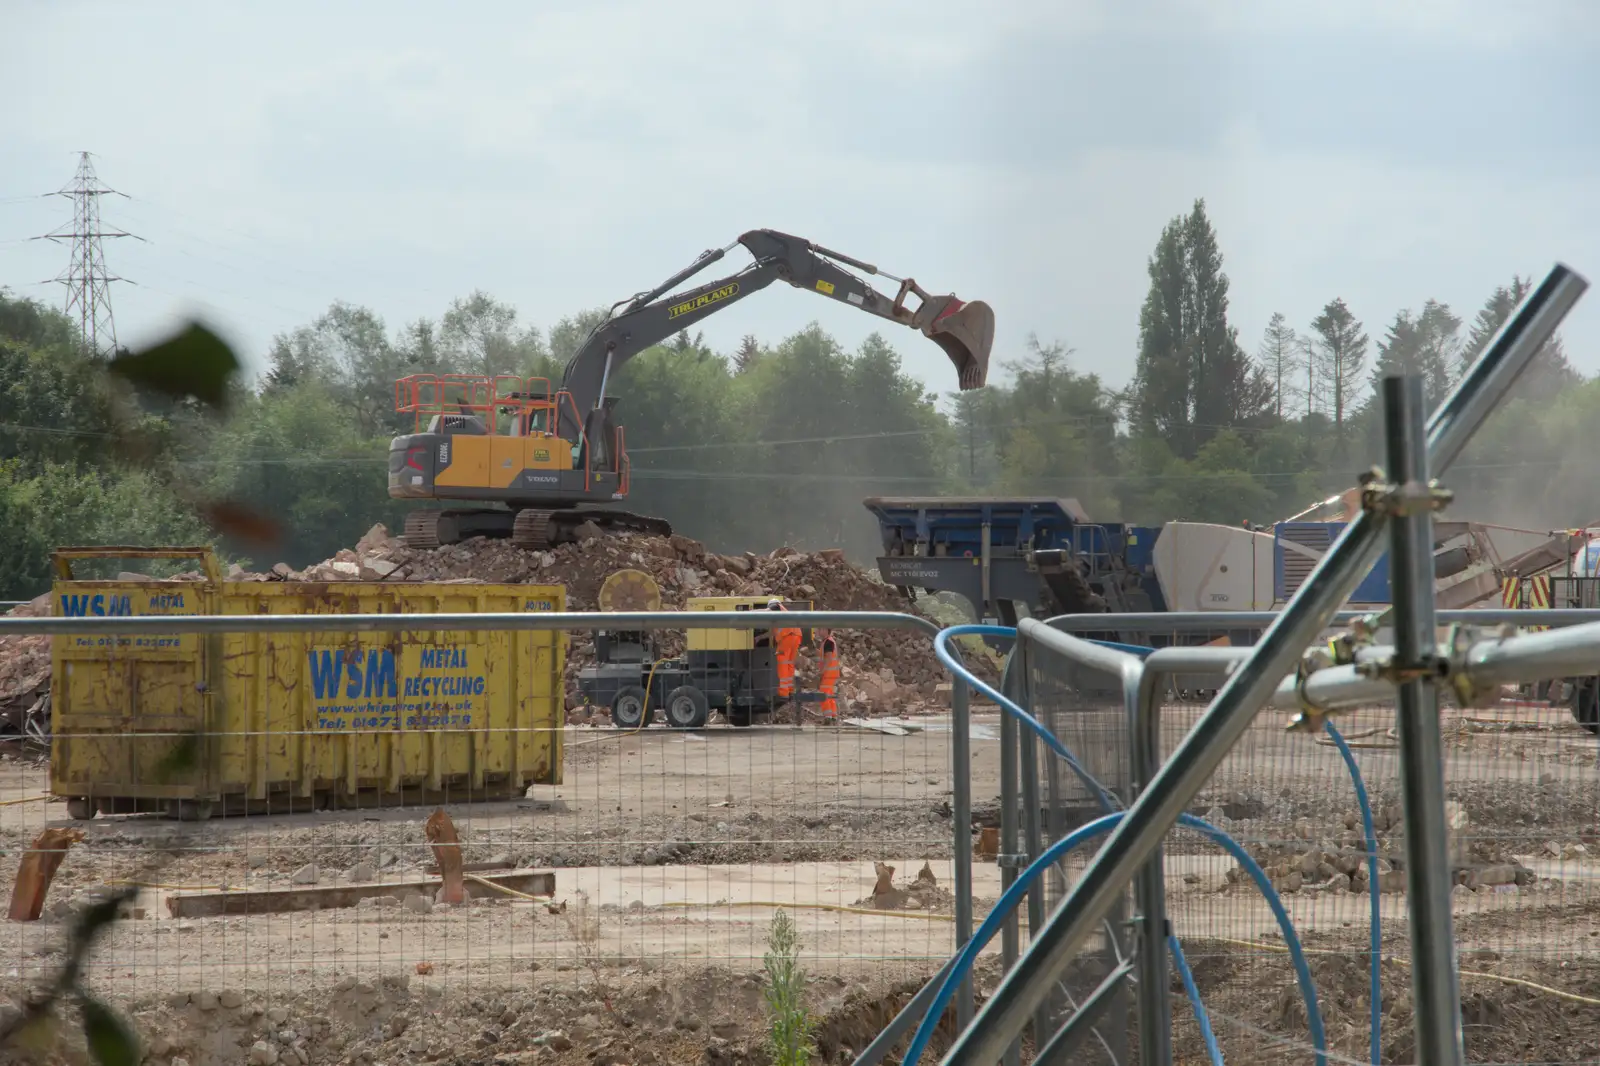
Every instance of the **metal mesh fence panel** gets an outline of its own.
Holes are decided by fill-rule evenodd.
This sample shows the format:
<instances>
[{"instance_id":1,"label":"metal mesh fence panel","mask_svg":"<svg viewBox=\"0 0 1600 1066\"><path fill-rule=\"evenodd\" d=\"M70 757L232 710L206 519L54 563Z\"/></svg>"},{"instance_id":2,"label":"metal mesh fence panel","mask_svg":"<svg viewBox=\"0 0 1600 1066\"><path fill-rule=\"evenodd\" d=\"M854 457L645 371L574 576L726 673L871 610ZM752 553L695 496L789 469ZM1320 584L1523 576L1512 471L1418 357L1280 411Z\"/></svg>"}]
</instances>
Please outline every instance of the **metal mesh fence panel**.
<instances>
[{"instance_id":1,"label":"metal mesh fence panel","mask_svg":"<svg viewBox=\"0 0 1600 1066\"><path fill-rule=\"evenodd\" d=\"M1454 905L1468 1061L1480 1063L1563 1063L1600 1058L1600 891L1600 869L1592 855L1600 839L1600 794L1595 733L1575 720L1573 679L1507 689L1491 708L1443 710ZM1381 1063L1415 1062L1398 756L1392 706L1371 706L1337 715L1332 722L1349 749L1349 762L1329 733L1286 732L1287 714L1264 712L1189 809L1236 839L1260 866L1278 893L1303 946L1326 1028L1330 1062L1371 1062L1373 902L1378 903L1380 978L1377 1056ZM1241 865L1194 831L1178 828L1163 845L1167 914L1182 946L1226 1062L1303 1062L1314 1053L1295 972L1276 919ZM1033 649L1036 710L1087 763L1095 760L1095 707L1108 708L1110 681ZM1203 713L1218 679L1198 676L1166 679L1161 708L1162 756L1168 755ZM1200 1031L1174 975L1172 1005L1175 1061L1200 1061L1206 1056ZM1047 824L1068 824L1084 797L1067 787L1048 791ZM1370 875L1365 822L1350 762L1368 793L1377 876Z\"/></svg>"},{"instance_id":2,"label":"metal mesh fence panel","mask_svg":"<svg viewBox=\"0 0 1600 1066\"><path fill-rule=\"evenodd\" d=\"M1285 733L1283 717L1265 713L1228 757L1190 810L1237 841L1266 873L1306 947L1320 1007L1335 1051L1366 1062L1365 990L1369 928L1366 855L1353 785L1338 750L1323 736ZM1195 972L1196 982L1220 1042L1231 1060L1269 1063L1302 1061L1312 1052L1306 1012L1281 932L1263 895L1238 862L1193 831L1178 830L1169 837L1165 852L1168 915ZM1206 705L1171 691L1161 710L1164 755L1188 732ZM1200 1035L1186 1007L1176 1008L1176 1047L1200 1054ZM1397 896L1378 898L1393 913Z\"/></svg>"},{"instance_id":3,"label":"metal mesh fence panel","mask_svg":"<svg viewBox=\"0 0 1600 1066\"><path fill-rule=\"evenodd\" d=\"M1031 710L1040 721L1066 745L1089 776L1124 805L1130 796L1129 733L1119 679L1034 644L1029 650ZM1047 846L1106 812L1094 788L1045 745L1038 745L1035 770L1041 783L1043 846ZM1052 1024L1058 1024L1132 951L1132 936L1126 924L1130 908L1125 900L1095 944L1082 955L1072 974L1061 983L1048 1011ZM1094 1036L1079 1048L1083 1061L1123 1066L1136 1051L1131 1024L1132 994L1125 989L1114 998L1096 1026ZM1094 846L1089 845L1071 855L1045 876L1046 913L1053 911Z\"/></svg>"},{"instance_id":4,"label":"metal mesh fence panel","mask_svg":"<svg viewBox=\"0 0 1600 1066\"><path fill-rule=\"evenodd\" d=\"M1468 1059L1474 1062L1591 1062L1600 1048L1594 1021L1600 977L1597 871L1589 856L1597 838L1596 743L1563 706L1508 699L1490 710L1444 711L1455 911ZM1333 1054L1357 1061L1369 1061L1372 900L1362 816L1349 769L1328 735L1285 734L1282 716L1267 714L1229 757L1195 810L1239 839L1271 876L1307 949ZM1188 855L1178 833L1167 848L1168 911L1200 975L1208 964L1215 975L1199 982L1214 1023L1262 1041L1262 1060L1301 1059L1308 1053L1304 1017L1276 925L1232 860ZM1373 707L1336 717L1369 794L1378 860L1377 884L1382 948L1379 1054L1382 1062L1413 1062L1403 838L1393 707ZM1164 737L1174 743L1203 708L1173 700L1163 710Z\"/></svg>"},{"instance_id":5,"label":"metal mesh fence panel","mask_svg":"<svg viewBox=\"0 0 1600 1066\"><path fill-rule=\"evenodd\" d=\"M643 728L618 728L605 710L575 713L562 728L531 731L561 758L560 782L519 789L473 784L473 768L529 729L419 729L416 750L396 741L388 755L364 747L373 730L353 726L331 741L317 729L207 731L201 750L245 753L326 743L341 773L350 766L361 788L341 802L324 802L323 783L213 810L203 821L177 821L177 808L75 819L49 790L51 752L16 743L0 757L0 883L13 887L44 831L66 849L37 921L13 922L0 961L0 1013L20 1007L59 971L73 918L95 899L136 888L86 966L85 984L128 1015L155 1063L486 1061L583 1040L631 1063L761 1045L765 1023L763 963L779 909L794 923L812 1011L830 1023L817 1036L826 1055L865 1044L901 982L922 982L952 951L953 927L950 719L947 704L929 700L928 713L894 717L889 700L845 700L840 723L822 721L815 701L734 722L715 709L704 727L671 728L660 707ZM176 736L147 724L128 732L54 736L55 757L75 744L99 744L109 770ZM429 757L428 745L459 744L461 760L427 789L392 791L392 780L411 781L405 757ZM452 832L460 843L465 901L441 899L440 847ZM995 779L996 753L981 731L974 747L981 779ZM974 894L990 901L999 894L996 868L979 864ZM816 688L806 666L800 687Z\"/></svg>"}]
</instances>

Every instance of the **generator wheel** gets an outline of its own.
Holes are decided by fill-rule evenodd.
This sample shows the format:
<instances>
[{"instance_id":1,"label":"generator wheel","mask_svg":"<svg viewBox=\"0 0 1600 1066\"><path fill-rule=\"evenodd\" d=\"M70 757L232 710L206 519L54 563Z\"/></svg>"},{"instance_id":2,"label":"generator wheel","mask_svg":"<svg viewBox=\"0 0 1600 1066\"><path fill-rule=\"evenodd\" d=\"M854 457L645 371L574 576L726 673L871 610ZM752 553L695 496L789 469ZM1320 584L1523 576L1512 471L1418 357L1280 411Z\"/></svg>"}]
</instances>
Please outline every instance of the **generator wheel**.
<instances>
[{"instance_id":1,"label":"generator wheel","mask_svg":"<svg viewBox=\"0 0 1600 1066\"><path fill-rule=\"evenodd\" d=\"M98 803L94 798L86 797L70 797L66 804L69 817L75 820L92 820L96 815L98 808Z\"/></svg>"},{"instance_id":2,"label":"generator wheel","mask_svg":"<svg viewBox=\"0 0 1600 1066\"><path fill-rule=\"evenodd\" d=\"M1600 678L1586 677L1579 679L1574 679L1571 709L1574 718L1585 730L1600 736Z\"/></svg>"},{"instance_id":3,"label":"generator wheel","mask_svg":"<svg viewBox=\"0 0 1600 1066\"><path fill-rule=\"evenodd\" d=\"M668 695L665 702L666 715L669 726L682 729L695 729L705 726L709 717L709 702L705 694L699 689L691 685L684 685L673 689Z\"/></svg>"},{"instance_id":4,"label":"generator wheel","mask_svg":"<svg viewBox=\"0 0 1600 1066\"><path fill-rule=\"evenodd\" d=\"M648 724L648 698L645 689L640 686L628 686L621 689L614 698L611 705L611 715L613 722L617 727L625 729L638 729Z\"/></svg>"}]
</instances>

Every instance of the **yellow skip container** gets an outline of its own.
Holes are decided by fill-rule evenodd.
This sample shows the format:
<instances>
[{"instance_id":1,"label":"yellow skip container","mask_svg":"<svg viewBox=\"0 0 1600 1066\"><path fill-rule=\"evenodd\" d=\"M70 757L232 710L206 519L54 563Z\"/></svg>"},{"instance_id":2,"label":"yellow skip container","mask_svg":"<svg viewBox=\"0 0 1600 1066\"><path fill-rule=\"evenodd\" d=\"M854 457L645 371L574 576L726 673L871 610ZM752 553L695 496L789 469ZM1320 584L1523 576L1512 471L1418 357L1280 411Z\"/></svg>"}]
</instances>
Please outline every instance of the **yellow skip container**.
<instances>
[{"instance_id":1,"label":"yellow skip container","mask_svg":"<svg viewBox=\"0 0 1600 1066\"><path fill-rule=\"evenodd\" d=\"M162 811L187 820L228 813L511 799L531 785L561 783L565 635L555 631L342 633L316 630L314 621L306 631L135 636L87 635L53 637L51 790L68 799L73 818L91 818L98 812ZM566 590L559 586L460 583L226 581L208 548L61 548L54 553L53 612L59 616L459 613L563 611ZM74 562L109 558L195 559L206 576L203 581L76 580Z\"/></svg>"}]
</instances>

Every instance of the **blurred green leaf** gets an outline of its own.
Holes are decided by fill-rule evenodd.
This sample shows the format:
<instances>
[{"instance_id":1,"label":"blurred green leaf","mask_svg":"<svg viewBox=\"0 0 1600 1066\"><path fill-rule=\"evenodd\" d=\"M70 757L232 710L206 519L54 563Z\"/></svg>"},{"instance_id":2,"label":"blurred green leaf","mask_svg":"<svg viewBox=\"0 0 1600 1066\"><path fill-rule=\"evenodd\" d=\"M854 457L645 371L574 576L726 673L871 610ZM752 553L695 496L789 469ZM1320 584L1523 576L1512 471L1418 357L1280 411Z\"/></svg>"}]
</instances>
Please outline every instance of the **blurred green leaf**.
<instances>
[{"instance_id":1,"label":"blurred green leaf","mask_svg":"<svg viewBox=\"0 0 1600 1066\"><path fill-rule=\"evenodd\" d=\"M47 1008L35 1008L24 1013L10 1030L0 1031L0 1047L11 1047L42 1054L60 1046L60 1023L53 1011Z\"/></svg>"},{"instance_id":2,"label":"blurred green leaf","mask_svg":"<svg viewBox=\"0 0 1600 1066\"><path fill-rule=\"evenodd\" d=\"M86 994L80 996L84 1030L88 1047L96 1062L103 1066L139 1066L142 1057L137 1038L126 1022L103 1003Z\"/></svg>"},{"instance_id":3,"label":"blurred green leaf","mask_svg":"<svg viewBox=\"0 0 1600 1066\"><path fill-rule=\"evenodd\" d=\"M105 899L100 900L82 912L74 930L74 939L83 943L92 942L99 934L102 929L116 920L121 906L133 894L125 890Z\"/></svg>"},{"instance_id":4,"label":"blurred green leaf","mask_svg":"<svg viewBox=\"0 0 1600 1066\"><path fill-rule=\"evenodd\" d=\"M108 370L136 385L158 391L174 398L192 397L220 411L227 410L230 381L241 365L235 353L222 339L203 325L193 323L170 339L144 351L110 360Z\"/></svg>"},{"instance_id":5,"label":"blurred green leaf","mask_svg":"<svg viewBox=\"0 0 1600 1066\"><path fill-rule=\"evenodd\" d=\"M190 733L182 736L162 758L154 770L154 779L159 782L168 783L198 765L200 739L198 733Z\"/></svg>"}]
</instances>

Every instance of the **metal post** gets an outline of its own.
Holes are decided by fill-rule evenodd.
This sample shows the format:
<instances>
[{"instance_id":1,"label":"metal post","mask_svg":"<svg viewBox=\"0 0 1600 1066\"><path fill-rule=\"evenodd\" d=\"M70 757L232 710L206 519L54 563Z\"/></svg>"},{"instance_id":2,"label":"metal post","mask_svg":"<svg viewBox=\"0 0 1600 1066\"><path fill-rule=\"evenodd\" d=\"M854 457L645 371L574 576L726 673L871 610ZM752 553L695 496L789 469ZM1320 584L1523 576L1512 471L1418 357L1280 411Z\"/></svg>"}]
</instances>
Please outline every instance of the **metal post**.
<instances>
[{"instance_id":1,"label":"metal post","mask_svg":"<svg viewBox=\"0 0 1600 1066\"><path fill-rule=\"evenodd\" d=\"M1387 462L1397 508L1390 522L1390 551L1396 669L1399 675L1397 726L1405 831L1406 872L1409 900L1416 1061L1422 1066L1464 1066L1464 1051L1451 906L1452 879L1448 855L1442 749L1437 688L1434 678L1425 672L1436 659L1432 504L1420 376L1391 377L1382 381Z\"/></svg>"},{"instance_id":2,"label":"metal post","mask_svg":"<svg viewBox=\"0 0 1600 1066\"><path fill-rule=\"evenodd\" d=\"M957 951L970 940L973 932L971 806L971 766L969 689L962 677L954 676L952 687L952 762L953 852L955 903L955 942ZM957 1025L963 1029L971 1022L974 1011L973 985L970 976L963 980L957 995Z\"/></svg>"},{"instance_id":3,"label":"metal post","mask_svg":"<svg viewBox=\"0 0 1600 1066\"><path fill-rule=\"evenodd\" d=\"M1034 1061L1034 1066L1062 1066L1071 1059L1073 1053L1093 1032L1093 1024L1112 1006L1119 993L1125 993L1128 978L1135 968L1135 962L1128 960L1113 969L1091 993L1078 1005L1078 1009L1048 1041L1043 1043Z\"/></svg>"},{"instance_id":4,"label":"metal post","mask_svg":"<svg viewBox=\"0 0 1600 1066\"><path fill-rule=\"evenodd\" d=\"M981 527L981 596L982 602L979 608L980 621L986 624L993 624L995 609L992 603L991 574L991 523L985 520Z\"/></svg>"},{"instance_id":5,"label":"metal post","mask_svg":"<svg viewBox=\"0 0 1600 1066\"><path fill-rule=\"evenodd\" d=\"M1039 777L1038 740L1032 730L1022 729L1019 738L1019 759L1021 766L1021 792L1023 831L1027 862L1031 865L1043 852L1042 801ZM1046 877L1035 878L1027 897L1028 928L1030 939L1045 923ZM1023 687L1028 696L1023 705L1036 714L1037 701L1032 696L1033 682L1029 642L1019 634L1014 650ZM1034 1040L1036 1048L1042 1045L1048 1033L1049 1007L1047 1002L1036 1011L1034 1021Z\"/></svg>"},{"instance_id":6,"label":"metal post","mask_svg":"<svg viewBox=\"0 0 1600 1066\"><path fill-rule=\"evenodd\" d=\"M1018 753L1019 725L1013 714L1001 714L1000 731L1000 874L1002 893L1010 889L1019 875L1015 860L1019 848L1020 801ZM1001 929L1003 969L1008 970L1015 964L1020 948L1018 914L1014 909L1005 919ZM1001 684L1002 693L1016 702L1022 704L1022 687L1019 677L1020 667L1018 645L1014 643L1013 649L1007 657ZM1020 1038L1008 1047L1004 1061L1005 1066L1020 1066Z\"/></svg>"},{"instance_id":7,"label":"metal post","mask_svg":"<svg viewBox=\"0 0 1600 1066\"><path fill-rule=\"evenodd\" d=\"M1257 646L1254 655L1235 671L1208 709L1087 865L1080 879L970 1026L964 1026L943 1061L946 1066L990 1066L1022 1029L1092 931L1105 919L1134 875L1250 725L1252 719L1311 641L1324 629L1382 552L1383 516L1364 512L1346 528ZM1509 321L1429 422L1429 448L1441 469L1454 458L1588 286L1580 276L1558 265ZM1069 641L1073 639L1029 619L1019 622L1019 631L1036 640Z\"/></svg>"},{"instance_id":8,"label":"metal post","mask_svg":"<svg viewBox=\"0 0 1600 1066\"><path fill-rule=\"evenodd\" d=\"M1139 920L1135 948L1139 990L1137 999L1140 1060L1148 1066L1160 1066L1172 1062L1171 1019L1163 857L1163 849L1157 845L1135 879L1134 898ZM1141 795L1160 767L1160 739L1158 714L1144 714L1142 698L1147 688L1154 692L1158 686L1146 682L1142 663L1136 685L1123 685L1130 741L1130 789L1132 798Z\"/></svg>"}]
</instances>

